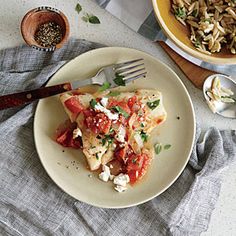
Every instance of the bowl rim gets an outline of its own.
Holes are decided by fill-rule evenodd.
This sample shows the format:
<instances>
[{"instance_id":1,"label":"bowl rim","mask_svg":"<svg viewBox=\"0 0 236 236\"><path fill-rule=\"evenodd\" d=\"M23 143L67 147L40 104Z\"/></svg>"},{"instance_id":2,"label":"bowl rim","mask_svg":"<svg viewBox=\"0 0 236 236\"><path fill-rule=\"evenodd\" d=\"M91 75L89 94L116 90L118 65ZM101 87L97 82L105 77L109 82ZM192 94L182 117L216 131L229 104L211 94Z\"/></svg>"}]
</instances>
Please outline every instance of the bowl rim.
<instances>
[{"instance_id":1,"label":"bowl rim","mask_svg":"<svg viewBox=\"0 0 236 236\"><path fill-rule=\"evenodd\" d=\"M32 15L37 12L43 11L46 12L52 12L58 14L62 19L65 25L65 32L64 36L61 41L57 44L56 44L54 48L57 49L61 48L68 39L70 32L70 28L68 19L65 14L61 11L59 9L48 6L41 6L32 9L27 12L22 19L20 29L21 27L21 33L24 40L28 45L37 49L47 50L48 49L53 48L51 47L44 47L39 45L39 44L35 45L31 43L30 42L26 36L23 29L24 29L26 20Z\"/></svg>"},{"instance_id":2,"label":"bowl rim","mask_svg":"<svg viewBox=\"0 0 236 236\"><path fill-rule=\"evenodd\" d=\"M152 4L154 9L155 15L158 22L163 31L166 35L168 38L172 40L174 44L190 55L203 61L206 62L214 64L229 64L227 65L233 64L231 65L236 64L236 56L231 58L221 58L213 57L213 56L202 53L187 46L177 38L175 36L168 28L162 18L159 10L158 5L156 0L152 0Z\"/></svg>"}]
</instances>

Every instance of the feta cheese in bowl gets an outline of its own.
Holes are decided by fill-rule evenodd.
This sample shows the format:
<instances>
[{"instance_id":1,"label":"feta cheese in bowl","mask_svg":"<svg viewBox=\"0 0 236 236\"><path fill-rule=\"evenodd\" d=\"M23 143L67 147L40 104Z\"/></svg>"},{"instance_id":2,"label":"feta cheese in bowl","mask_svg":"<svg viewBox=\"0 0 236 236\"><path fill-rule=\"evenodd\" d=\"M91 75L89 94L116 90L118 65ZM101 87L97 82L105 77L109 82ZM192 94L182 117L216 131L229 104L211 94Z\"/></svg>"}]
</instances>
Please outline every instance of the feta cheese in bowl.
<instances>
[{"instance_id":1,"label":"feta cheese in bowl","mask_svg":"<svg viewBox=\"0 0 236 236\"><path fill-rule=\"evenodd\" d=\"M236 83L230 78L224 75L218 74L217 74L209 76L204 83L203 90L204 96L210 109L211 109L213 113L216 113L225 117L232 118L236 118L236 100L235 96L236 92Z\"/></svg>"}]
</instances>

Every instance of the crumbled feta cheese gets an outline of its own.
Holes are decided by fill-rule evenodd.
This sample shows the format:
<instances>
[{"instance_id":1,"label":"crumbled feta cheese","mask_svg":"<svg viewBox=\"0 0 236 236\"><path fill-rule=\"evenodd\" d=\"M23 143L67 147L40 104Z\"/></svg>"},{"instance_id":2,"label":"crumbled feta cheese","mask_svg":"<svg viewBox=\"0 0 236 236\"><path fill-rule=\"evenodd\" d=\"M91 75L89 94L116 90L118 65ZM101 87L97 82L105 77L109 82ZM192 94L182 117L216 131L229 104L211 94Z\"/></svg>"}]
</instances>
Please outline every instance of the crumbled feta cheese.
<instances>
[{"instance_id":1,"label":"crumbled feta cheese","mask_svg":"<svg viewBox=\"0 0 236 236\"><path fill-rule=\"evenodd\" d=\"M110 176L110 170L108 166L104 165L103 164L102 169L103 170L99 175L99 177L102 181L107 182L109 180Z\"/></svg>"},{"instance_id":2,"label":"crumbled feta cheese","mask_svg":"<svg viewBox=\"0 0 236 236\"><path fill-rule=\"evenodd\" d=\"M120 192L120 193L125 191L127 188L127 187L122 186L118 185L113 188L118 192Z\"/></svg>"},{"instance_id":3,"label":"crumbled feta cheese","mask_svg":"<svg viewBox=\"0 0 236 236\"><path fill-rule=\"evenodd\" d=\"M128 182L129 184L130 179L128 175L126 174L120 173L117 177L116 175L113 181L114 184L119 185L125 187Z\"/></svg>"},{"instance_id":4,"label":"crumbled feta cheese","mask_svg":"<svg viewBox=\"0 0 236 236\"><path fill-rule=\"evenodd\" d=\"M109 110L104 107L99 103L97 103L94 108L94 109L102 112L105 113L110 120L118 120L119 116L117 113L114 114Z\"/></svg>"},{"instance_id":5,"label":"crumbled feta cheese","mask_svg":"<svg viewBox=\"0 0 236 236\"><path fill-rule=\"evenodd\" d=\"M82 133L80 129L80 128L77 127L77 128L73 130L73 139L77 138L78 136L82 137Z\"/></svg>"},{"instance_id":6,"label":"crumbled feta cheese","mask_svg":"<svg viewBox=\"0 0 236 236\"><path fill-rule=\"evenodd\" d=\"M100 103L105 107L106 107L108 103L108 99L109 98L105 97L101 99Z\"/></svg>"},{"instance_id":7,"label":"crumbled feta cheese","mask_svg":"<svg viewBox=\"0 0 236 236\"><path fill-rule=\"evenodd\" d=\"M126 130L125 129L123 126L121 126L118 131L117 135L115 137L117 140L118 141L122 143L126 142L125 141Z\"/></svg>"}]
</instances>

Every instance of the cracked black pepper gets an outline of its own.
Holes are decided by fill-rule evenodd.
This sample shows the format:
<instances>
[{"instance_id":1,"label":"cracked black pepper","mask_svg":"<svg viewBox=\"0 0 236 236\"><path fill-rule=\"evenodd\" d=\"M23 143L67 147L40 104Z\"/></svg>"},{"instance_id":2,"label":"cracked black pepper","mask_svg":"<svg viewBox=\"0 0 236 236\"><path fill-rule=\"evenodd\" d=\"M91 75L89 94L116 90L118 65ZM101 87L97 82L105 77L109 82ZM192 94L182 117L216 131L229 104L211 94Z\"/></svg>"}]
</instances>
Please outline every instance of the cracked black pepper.
<instances>
[{"instance_id":1,"label":"cracked black pepper","mask_svg":"<svg viewBox=\"0 0 236 236\"><path fill-rule=\"evenodd\" d=\"M40 46L45 47L49 47L54 46L62 41L62 31L60 26L54 22L49 22L41 25L39 27L35 34L35 40Z\"/></svg>"}]
</instances>

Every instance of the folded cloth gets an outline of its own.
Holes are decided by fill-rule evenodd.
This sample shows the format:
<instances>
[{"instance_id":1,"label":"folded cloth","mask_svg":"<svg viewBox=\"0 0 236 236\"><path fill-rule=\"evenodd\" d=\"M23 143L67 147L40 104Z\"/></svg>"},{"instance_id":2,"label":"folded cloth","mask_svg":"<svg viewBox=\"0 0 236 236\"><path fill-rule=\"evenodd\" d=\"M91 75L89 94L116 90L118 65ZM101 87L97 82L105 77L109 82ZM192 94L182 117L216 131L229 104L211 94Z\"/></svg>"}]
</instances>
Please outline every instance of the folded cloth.
<instances>
[{"instance_id":1,"label":"folded cloth","mask_svg":"<svg viewBox=\"0 0 236 236\"><path fill-rule=\"evenodd\" d=\"M236 157L236 131L220 131L215 128L211 128L205 133L203 141L199 141L200 130L198 129L195 146L189 162L182 174L172 186L159 196L144 204L134 207L123 209L104 209L91 206L76 200L60 190L48 176L41 164L34 145L33 134L33 121L36 103L32 103L20 108L16 108L0 111L0 154L1 158L0 165L0 235L22 235L26 236L55 235L141 235L198 235L207 229L210 217L218 197L221 185L222 170L226 168ZM8 49L0 51L0 95L17 91L36 88L42 85L67 61L84 52L102 46L98 44L82 40L70 40L63 48L53 53L49 52L40 52L25 46Z\"/></svg>"},{"instance_id":2,"label":"folded cloth","mask_svg":"<svg viewBox=\"0 0 236 236\"><path fill-rule=\"evenodd\" d=\"M152 0L117 0L96 0L99 6L106 9L110 13L115 16L125 24L131 28L131 29L145 37L153 41L163 41L171 48L184 58L189 61L203 68L235 77L236 71L236 65L217 65L205 62L186 53L175 45L175 44L164 35L156 19L152 4Z\"/></svg>"}]
</instances>

